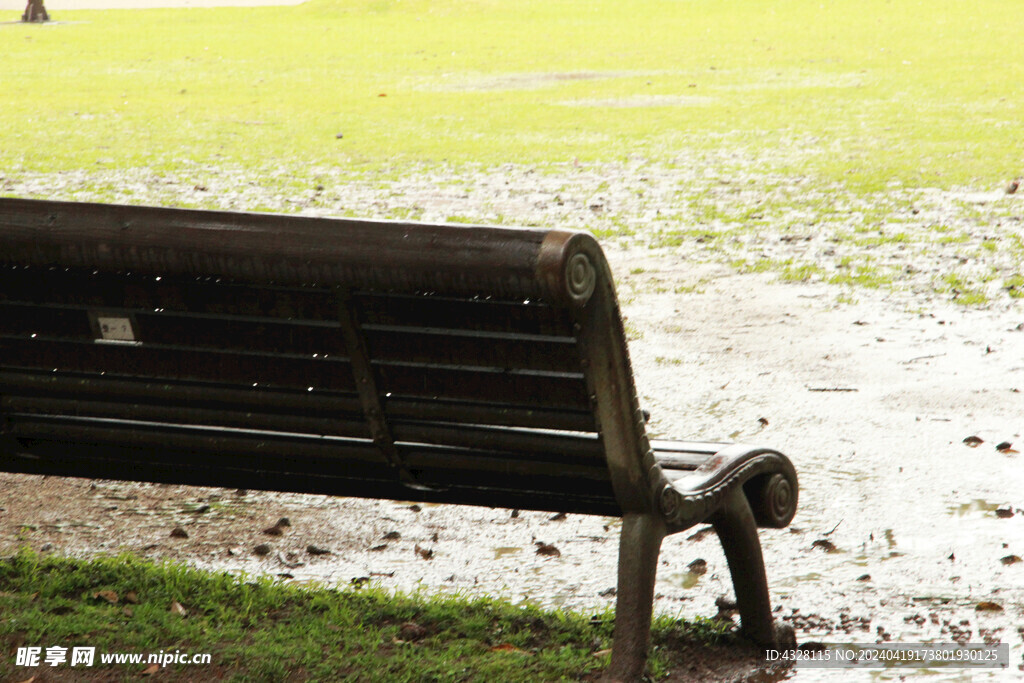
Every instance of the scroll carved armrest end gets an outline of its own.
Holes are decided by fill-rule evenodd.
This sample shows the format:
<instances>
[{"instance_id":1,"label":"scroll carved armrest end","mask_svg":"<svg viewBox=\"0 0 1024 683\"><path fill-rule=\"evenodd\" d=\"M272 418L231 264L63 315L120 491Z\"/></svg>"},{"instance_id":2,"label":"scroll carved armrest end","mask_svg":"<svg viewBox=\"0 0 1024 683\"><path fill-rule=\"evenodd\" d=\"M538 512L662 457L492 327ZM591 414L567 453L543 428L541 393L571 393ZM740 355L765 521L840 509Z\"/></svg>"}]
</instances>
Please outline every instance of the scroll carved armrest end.
<instances>
[{"instance_id":1,"label":"scroll carved armrest end","mask_svg":"<svg viewBox=\"0 0 1024 683\"><path fill-rule=\"evenodd\" d=\"M679 531L705 521L719 509L730 492L741 486L748 499L758 527L782 528L788 525L795 515L798 497L798 487L795 469L787 457L773 450L735 445L722 450L696 470L680 476L661 477L657 500L660 513L673 531Z\"/></svg>"}]
</instances>

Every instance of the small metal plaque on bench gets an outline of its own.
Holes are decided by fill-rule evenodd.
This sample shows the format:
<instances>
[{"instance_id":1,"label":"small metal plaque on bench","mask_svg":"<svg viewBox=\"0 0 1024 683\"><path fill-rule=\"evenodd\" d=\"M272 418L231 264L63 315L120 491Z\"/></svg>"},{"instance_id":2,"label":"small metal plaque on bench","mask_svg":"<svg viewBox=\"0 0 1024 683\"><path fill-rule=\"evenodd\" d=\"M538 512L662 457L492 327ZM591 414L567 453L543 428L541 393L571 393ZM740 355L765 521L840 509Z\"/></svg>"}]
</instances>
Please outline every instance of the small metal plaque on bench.
<instances>
[{"instance_id":1,"label":"small metal plaque on bench","mask_svg":"<svg viewBox=\"0 0 1024 683\"><path fill-rule=\"evenodd\" d=\"M119 343L138 343L133 324L131 319L127 317L121 317L109 315L95 315L95 328L98 332L99 336L96 340L100 342Z\"/></svg>"}]
</instances>

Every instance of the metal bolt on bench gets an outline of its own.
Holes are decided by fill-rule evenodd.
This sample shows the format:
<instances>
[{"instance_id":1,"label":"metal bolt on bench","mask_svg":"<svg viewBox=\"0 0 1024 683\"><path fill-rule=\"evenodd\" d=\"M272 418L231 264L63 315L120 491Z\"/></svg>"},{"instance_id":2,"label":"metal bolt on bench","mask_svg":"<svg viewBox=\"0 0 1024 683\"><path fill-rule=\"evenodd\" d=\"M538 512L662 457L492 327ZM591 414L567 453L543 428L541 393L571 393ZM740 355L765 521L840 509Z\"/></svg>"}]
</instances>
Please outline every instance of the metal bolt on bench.
<instances>
[{"instance_id":1,"label":"metal bolt on bench","mask_svg":"<svg viewBox=\"0 0 1024 683\"><path fill-rule=\"evenodd\" d=\"M725 548L745 635L759 644L778 644L793 637L773 623L757 527L786 527L796 511L798 482L791 461L775 450L738 445L649 441L639 406L610 271L598 243L586 232L422 224L0 199L0 470L15 472L494 506L622 517L614 646L607 680L637 680L643 673L649 645L655 576L662 538L701 523L711 523Z\"/></svg>"}]
</instances>

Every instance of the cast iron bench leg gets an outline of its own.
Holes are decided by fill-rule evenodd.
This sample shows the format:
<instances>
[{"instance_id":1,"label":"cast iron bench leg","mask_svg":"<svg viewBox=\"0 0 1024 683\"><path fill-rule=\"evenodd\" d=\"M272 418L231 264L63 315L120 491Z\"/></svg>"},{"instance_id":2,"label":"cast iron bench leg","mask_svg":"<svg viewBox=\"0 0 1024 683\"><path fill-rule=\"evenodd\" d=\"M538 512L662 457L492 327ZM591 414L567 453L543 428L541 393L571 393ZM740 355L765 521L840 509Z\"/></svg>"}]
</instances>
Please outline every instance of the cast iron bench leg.
<instances>
[{"instance_id":1,"label":"cast iron bench leg","mask_svg":"<svg viewBox=\"0 0 1024 683\"><path fill-rule=\"evenodd\" d=\"M769 594L761 546L759 541L757 524L746 496L741 488L729 493L724 505L710 520L720 540L730 568L738 608L740 613L742 634L759 645L776 645L779 638L787 638L783 633L776 634L773 624Z\"/></svg>"},{"instance_id":2,"label":"cast iron bench leg","mask_svg":"<svg viewBox=\"0 0 1024 683\"><path fill-rule=\"evenodd\" d=\"M620 540L618 571L618 580L613 649L611 663L602 680L608 683L634 681L641 679L646 662L649 645L655 581L661 544L667 530L663 520L651 514L628 513L624 516Z\"/></svg>"}]
</instances>

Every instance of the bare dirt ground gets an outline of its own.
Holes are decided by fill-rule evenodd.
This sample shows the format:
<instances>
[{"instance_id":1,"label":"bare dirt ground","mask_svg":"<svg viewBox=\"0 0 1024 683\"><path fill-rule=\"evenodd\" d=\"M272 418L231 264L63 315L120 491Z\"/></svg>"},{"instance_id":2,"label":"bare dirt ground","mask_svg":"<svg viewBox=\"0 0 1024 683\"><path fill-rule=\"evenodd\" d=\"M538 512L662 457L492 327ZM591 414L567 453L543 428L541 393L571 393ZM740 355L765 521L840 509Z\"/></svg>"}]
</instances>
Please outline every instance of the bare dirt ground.
<instances>
[{"instance_id":1,"label":"bare dirt ground","mask_svg":"<svg viewBox=\"0 0 1024 683\"><path fill-rule=\"evenodd\" d=\"M1024 437L1024 304L1002 285L1021 267L1015 245L1024 218L1024 198L980 191L899 190L866 199L757 171L758 159L729 156L660 167L642 161L590 167L573 164L543 171L514 166L455 174L442 169L392 180L352 179L326 168L308 189L279 194L273 174L199 167L159 176L145 169L0 177L0 191L10 195L242 209L258 207L307 213L581 227L625 235L603 239L618 285L639 390L654 436L763 443L790 454L801 476L801 507L791 529L761 533L777 615L795 627L800 642L1004 642L1012 648L1009 670L983 672L894 670L878 674L800 669L796 680L881 680L925 674L932 680L1013 680L1021 675L1024 628ZM442 506L411 507L406 503L0 475L0 554L22 547L79 556L125 551L213 568L344 586L370 580L390 589L498 596L587 611L613 606L618 528L612 519ZM715 537L696 530L666 540L655 605L660 613L713 616L716 598L731 592L728 571ZM738 257L811 263L826 276L785 284L770 273L739 274L728 263ZM899 279L893 286L851 288L824 282L847 258ZM989 273L986 304L957 304L958 291L935 286L951 273ZM694 680L745 678L750 660L727 671L693 673ZM282 516L292 523L280 537L262 533ZM554 544L559 557L536 555L536 542ZM697 576L686 567L696 559L706 560L708 572ZM879 240L854 240L867 223ZM709 203L718 207L714 220L694 210ZM937 226L956 241L936 241ZM697 232L672 234L670 230L698 226ZM434 551L427 561L415 547ZM170 536L180 526L188 538Z\"/></svg>"}]
</instances>

